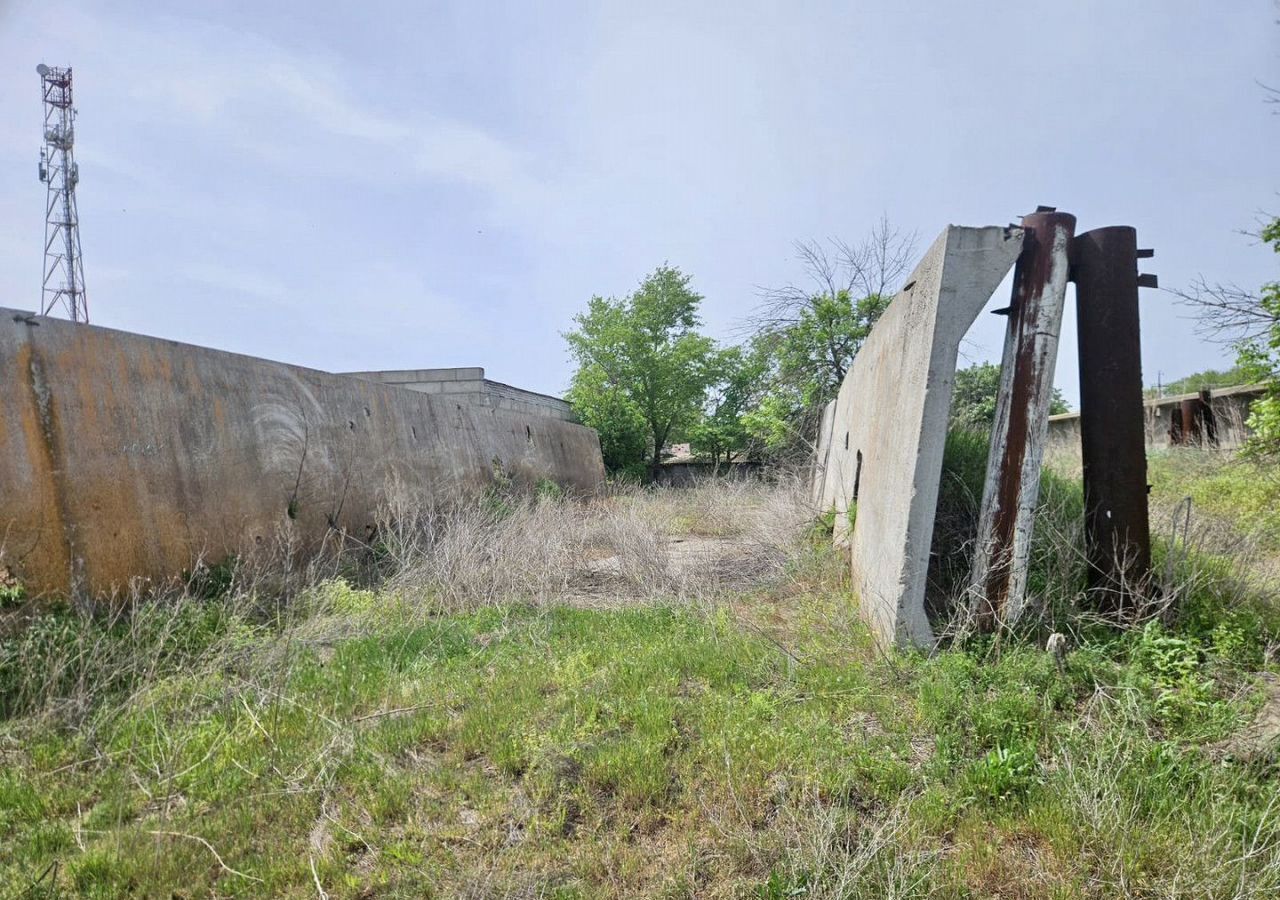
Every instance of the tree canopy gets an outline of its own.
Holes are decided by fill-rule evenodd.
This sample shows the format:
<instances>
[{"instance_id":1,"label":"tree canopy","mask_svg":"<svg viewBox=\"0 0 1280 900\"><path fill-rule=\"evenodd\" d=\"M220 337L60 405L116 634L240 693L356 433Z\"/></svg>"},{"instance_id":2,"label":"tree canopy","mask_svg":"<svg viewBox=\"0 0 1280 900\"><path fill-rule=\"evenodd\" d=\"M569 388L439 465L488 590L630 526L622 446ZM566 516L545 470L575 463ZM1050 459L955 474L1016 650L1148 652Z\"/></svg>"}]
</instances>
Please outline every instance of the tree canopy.
<instances>
[{"instance_id":1,"label":"tree canopy","mask_svg":"<svg viewBox=\"0 0 1280 900\"><path fill-rule=\"evenodd\" d=\"M614 469L641 461L645 453L635 457L636 423L642 423L649 465L656 469L672 437L699 422L709 388L718 381L721 355L714 341L699 332L698 308L703 298L690 288L690 277L666 264L645 278L635 292L621 300L594 296L585 312L575 316L576 328L564 334L578 366L568 395L586 424L601 432L602 450L607 443Z\"/></svg>"},{"instance_id":2,"label":"tree canopy","mask_svg":"<svg viewBox=\"0 0 1280 900\"><path fill-rule=\"evenodd\" d=\"M865 239L855 245L839 241L798 243L796 249L806 277L805 282L765 291L762 301L747 321L753 353L765 360L761 398L745 418L749 435L775 456L807 455L823 406L835 396L855 356L908 272L915 245L915 234L905 234L882 218Z\"/></svg>"},{"instance_id":3,"label":"tree canopy","mask_svg":"<svg viewBox=\"0 0 1280 900\"><path fill-rule=\"evenodd\" d=\"M741 456L749 447L750 439L746 417L757 404L767 361L761 354L739 347L731 347L720 351L717 362L719 376L711 391L705 415L688 433L692 450L696 455L709 458L713 464L730 463Z\"/></svg>"},{"instance_id":4,"label":"tree canopy","mask_svg":"<svg viewBox=\"0 0 1280 900\"><path fill-rule=\"evenodd\" d=\"M956 372L952 399L951 422L953 426L984 430L992 428L994 422L1002 369L999 364L987 362L975 364ZM1055 387L1051 395L1049 411L1051 415L1069 412L1069 407L1060 390Z\"/></svg>"}]
</instances>

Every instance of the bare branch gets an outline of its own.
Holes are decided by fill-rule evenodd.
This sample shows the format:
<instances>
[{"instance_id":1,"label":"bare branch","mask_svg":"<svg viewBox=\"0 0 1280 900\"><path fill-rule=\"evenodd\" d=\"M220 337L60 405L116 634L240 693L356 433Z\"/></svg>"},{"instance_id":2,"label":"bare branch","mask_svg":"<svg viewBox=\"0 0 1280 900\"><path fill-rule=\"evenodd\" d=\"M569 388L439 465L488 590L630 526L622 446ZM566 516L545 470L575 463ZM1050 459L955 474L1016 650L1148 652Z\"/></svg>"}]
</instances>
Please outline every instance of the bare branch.
<instances>
[{"instance_id":1,"label":"bare branch","mask_svg":"<svg viewBox=\"0 0 1280 900\"><path fill-rule=\"evenodd\" d=\"M781 287L761 289L759 304L737 329L740 334L753 334L778 330L795 324L803 311L813 309L818 298L846 291L855 299L895 293L909 272L917 242L917 234L894 227L886 216L882 216L863 240L852 244L840 239L797 241L794 251L806 278L801 284L789 283Z\"/></svg>"},{"instance_id":2,"label":"bare branch","mask_svg":"<svg viewBox=\"0 0 1280 900\"><path fill-rule=\"evenodd\" d=\"M1258 294L1234 284L1209 283L1202 277L1197 277L1187 289L1165 289L1177 298L1180 305L1190 308L1196 323L1196 333L1208 341L1232 344L1245 340L1251 340L1265 335L1278 320L1265 309Z\"/></svg>"}]
</instances>

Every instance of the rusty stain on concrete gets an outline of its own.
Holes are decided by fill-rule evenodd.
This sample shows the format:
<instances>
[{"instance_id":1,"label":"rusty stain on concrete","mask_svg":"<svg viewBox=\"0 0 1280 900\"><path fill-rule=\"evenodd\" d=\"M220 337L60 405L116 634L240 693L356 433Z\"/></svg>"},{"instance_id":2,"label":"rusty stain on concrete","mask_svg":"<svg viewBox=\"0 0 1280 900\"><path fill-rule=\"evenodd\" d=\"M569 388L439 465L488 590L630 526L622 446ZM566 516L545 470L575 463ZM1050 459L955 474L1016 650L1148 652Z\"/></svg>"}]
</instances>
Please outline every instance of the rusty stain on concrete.
<instances>
[{"instance_id":1,"label":"rusty stain on concrete","mask_svg":"<svg viewBox=\"0 0 1280 900\"><path fill-rule=\"evenodd\" d=\"M495 459L515 478L531 481L546 476L579 493L596 490L604 476L596 432L570 422L472 406L460 409L447 399L406 389L98 327L42 318L30 323L0 310L0 369L6 382L21 388L0 393L0 564L11 567L34 593L122 591L134 577L162 581L189 569L201 554L211 563L287 531L303 548L315 548L335 528L366 538L388 479L396 478L409 490L426 496L490 481Z\"/></svg>"},{"instance_id":2,"label":"rusty stain on concrete","mask_svg":"<svg viewBox=\"0 0 1280 900\"><path fill-rule=\"evenodd\" d=\"M21 442L29 449L26 471L5 480L13 494L4 507L31 522L27 529L15 529L11 523L5 522L3 549L15 573L20 575L25 562L71 575L70 550L67 540L63 505L58 491L52 433L53 420L47 393L43 390L34 353L29 346L21 346L15 357L12 371L19 389L5 393L17 396L22 402L19 414ZM18 442L6 440L0 447L7 454L8 444ZM7 428L0 437L8 438L10 433Z\"/></svg>"}]
</instances>

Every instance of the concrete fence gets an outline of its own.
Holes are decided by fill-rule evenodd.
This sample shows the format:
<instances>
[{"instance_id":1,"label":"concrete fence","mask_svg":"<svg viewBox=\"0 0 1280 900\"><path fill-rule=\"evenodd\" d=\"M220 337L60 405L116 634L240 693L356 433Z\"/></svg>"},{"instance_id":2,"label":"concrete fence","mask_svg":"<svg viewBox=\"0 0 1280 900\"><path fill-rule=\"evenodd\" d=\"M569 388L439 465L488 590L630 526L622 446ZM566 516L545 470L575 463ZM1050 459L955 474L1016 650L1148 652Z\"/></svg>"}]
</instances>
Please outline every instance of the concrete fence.
<instances>
[{"instance_id":1,"label":"concrete fence","mask_svg":"<svg viewBox=\"0 0 1280 900\"><path fill-rule=\"evenodd\" d=\"M212 563L279 539L283 532L297 545L311 548L336 531L365 540L373 535L376 510L392 482L422 497L484 486L499 466L517 480L551 479L574 491L593 491L605 478L596 432L547 415L473 404L443 393L435 394L0 308L0 561L34 593L99 593L123 590L132 579L162 581L190 569L199 557Z\"/></svg>"}]
</instances>

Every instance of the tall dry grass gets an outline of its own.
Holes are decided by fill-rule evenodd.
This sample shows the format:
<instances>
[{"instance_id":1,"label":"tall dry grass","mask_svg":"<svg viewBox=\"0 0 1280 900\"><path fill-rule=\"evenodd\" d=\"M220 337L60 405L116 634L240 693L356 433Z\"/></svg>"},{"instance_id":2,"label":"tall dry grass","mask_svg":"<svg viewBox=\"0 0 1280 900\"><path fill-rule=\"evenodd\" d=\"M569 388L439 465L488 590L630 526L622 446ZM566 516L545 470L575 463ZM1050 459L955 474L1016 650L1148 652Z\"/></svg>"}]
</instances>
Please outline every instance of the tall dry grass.
<instances>
[{"instance_id":1,"label":"tall dry grass","mask_svg":"<svg viewBox=\"0 0 1280 900\"><path fill-rule=\"evenodd\" d=\"M513 604L542 607L566 603L598 607L654 602L713 604L735 592L783 576L813 515L797 478L771 483L714 479L690 489L621 487L584 499L501 492L481 495L421 496L389 484L373 540L360 542L334 535L319 552L304 556L287 528L268 543L228 564L210 565L195 559L188 581L146 590L137 585L126 595L10 614L0 633L0 718L41 713L72 724L83 724L109 693L121 708L159 679L178 671L195 675L206 672L272 668L283 679L295 647L329 643L387 625L405 625L414 619ZM383 616L353 615L326 586L336 580L377 591Z\"/></svg>"},{"instance_id":2,"label":"tall dry grass","mask_svg":"<svg viewBox=\"0 0 1280 900\"><path fill-rule=\"evenodd\" d=\"M1047 462L1041 478L1039 502L1034 521L1025 604L1017 623L1002 623L1001 632L1040 643L1055 630L1077 639L1097 628L1139 629L1153 619L1172 626L1209 601L1223 608L1280 606L1269 538L1254 527L1256 517L1243 512L1233 520L1205 510L1191 499L1197 485L1188 482L1186 495L1153 497L1149 516L1154 556L1150 578L1142 584L1119 584L1107 589L1088 588L1089 560L1085 552L1084 505L1078 455L1058 453ZM987 436L960 430L948 436L929 573L929 612L942 645L962 642L980 631L976 621L984 600L969 582L987 452ZM1207 455L1188 450L1188 462L1203 465ZM1114 571L1128 571L1125 559L1118 559ZM1153 471L1165 462L1153 457ZM1221 465L1228 458L1219 452L1216 457Z\"/></svg>"},{"instance_id":3,"label":"tall dry grass","mask_svg":"<svg viewBox=\"0 0 1280 900\"><path fill-rule=\"evenodd\" d=\"M565 602L612 605L656 600L712 601L726 590L781 574L813 516L798 479L772 483L710 479L690 489L622 487L579 502L547 497L428 500L396 495L388 504L378 532L389 574L384 588L431 612L462 611L500 603L548 604Z\"/></svg>"}]
</instances>

